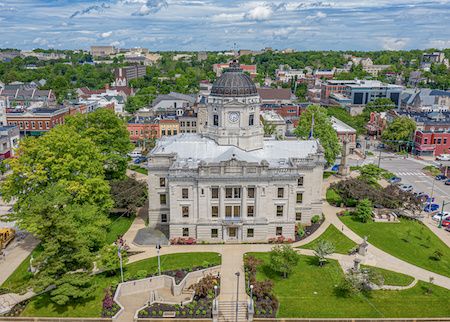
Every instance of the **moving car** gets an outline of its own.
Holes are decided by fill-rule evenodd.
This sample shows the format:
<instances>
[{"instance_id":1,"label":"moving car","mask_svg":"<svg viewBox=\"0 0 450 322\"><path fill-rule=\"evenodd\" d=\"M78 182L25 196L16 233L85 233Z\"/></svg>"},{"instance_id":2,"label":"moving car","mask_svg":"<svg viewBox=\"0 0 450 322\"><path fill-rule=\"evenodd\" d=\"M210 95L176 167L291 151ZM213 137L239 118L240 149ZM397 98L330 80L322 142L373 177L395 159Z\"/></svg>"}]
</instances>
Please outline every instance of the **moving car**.
<instances>
[{"instance_id":1,"label":"moving car","mask_svg":"<svg viewBox=\"0 0 450 322\"><path fill-rule=\"evenodd\" d=\"M141 156L137 158L134 162L136 164L138 164L142 162L144 162L148 159L144 156Z\"/></svg>"},{"instance_id":2,"label":"moving car","mask_svg":"<svg viewBox=\"0 0 450 322\"><path fill-rule=\"evenodd\" d=\"M450 179L448 179L445 181L445 185L450 185Z\"/></svg>"},{"instance_id":3,"label":"moving car","mask_svg":"<svg viewBox=\"0 0 450 322\"><path fill-rule=\"evenodd\" d=\"M438 156L436 156L436 160L447 161L449 161L450 159L450 154L442 154Z\"/></svg>"},{"instance_id":4,"label":"moving car","mask_svg":"<svg viewBox=\"0 0 450 322\"><path fill-rule=\"evenodd\" d=\"M413 189L412 185L408 184L410 185L404 185L399 188L402 190L408 192L412 192L413 190Z\"/></svg>"},{"instance_id":5,"label":"moving car","mask_svg":"<svg viewBox=\"0 0 450 322\"><path fill-rule=\"evenodd\" d=\"M439 209L439 205L435 204L430 204L432 205L428 205L424 207L424 211L426 212L435 211Z\"/></svg>"},{"instance_id":6,"label":"moving car","mask_svg":"<svg viewBox=\"0 0 450 322\"><path fill-rule=\"evenodd\" d=\"M397 183L401 182L402 179L399 177L393 177L389 179L388 182L391 183Z\"/></svg>"},{"instance_id":7,"label":"moving car","mask_svg":"<svg viewBox=\"0 0 450 322\"><path fill-rule=\"evenodd\" d=\"M337 164L332 167L332 171L338 171L339 165Z\"/></svg>"},{"instance_id":8,"label":"moving car","mask_svg":"<svg viewBox=\"0 0 450 322\"><path fill-rule=\"evenodd\" d=\"M438 175L434 178L437 180L445 180L448 178L444 175L440 174L441 175Z\"/></svg>"},{"instance_id":9,"label":"moving car","mask_svg":"<svg viewBox=\"0 0 450 322\"><path fill-rule=\"evenodd\" d=\"M434 220L439 222L441 219L442 216L443 220L448 219L450 219L450 212L444 212L442 213L443 212L436 214L431 218Z\"/></svg>"}]
</instances>

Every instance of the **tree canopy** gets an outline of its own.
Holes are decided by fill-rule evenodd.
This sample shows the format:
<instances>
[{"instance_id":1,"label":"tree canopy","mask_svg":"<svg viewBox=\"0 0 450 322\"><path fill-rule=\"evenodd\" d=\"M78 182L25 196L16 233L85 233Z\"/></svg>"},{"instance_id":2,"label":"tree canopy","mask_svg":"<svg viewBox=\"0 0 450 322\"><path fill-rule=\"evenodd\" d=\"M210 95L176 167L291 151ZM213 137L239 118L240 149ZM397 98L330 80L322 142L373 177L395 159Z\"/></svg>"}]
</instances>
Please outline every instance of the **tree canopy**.
<instances>
[{"instance_id":1,"label":"tree canopy","mask_svg":"<svg viewBox=\"0 0 450 322\"><path fill-rule=\"evenodd\" d=\"M293 249L291 245L284 244L282 245L277 245L269 252L270 260L270 267L275 271L282 273L285 279L287 276L287 274L291 272L294 266L298 263L300 256L297 251Z\"/></svg>"},{"instance_id":2,"label":"tree canopy","mask_svg":"<svg viewBox=\"0 0 450 322\"><path fill-rule=\"evenodd\" d=\"M403 141L410 141L411 135L416 129L416 125L413 120L407 117L397 117L391 122L387 128L382 134L382 138L386 140Z\"/></svg>"},{"instance_id":3,"label":"tree canopy","mask_svg":"<svg viewBox=\"0 0 450 322\"><path fill-rule=\"evenodd\" d=\"M334 129L333 130L331 118L328 115L326 109L317 105L309 105L304 112L300 116L297 128L294 131L297 137L307 140L311 129L312 118L314 114L314 120L313 137L319 139L325 151L325 158L329 165L334 163L337 157L341 152L341 148L339 144L339 140Z\"/></svg>"}]
</instances>

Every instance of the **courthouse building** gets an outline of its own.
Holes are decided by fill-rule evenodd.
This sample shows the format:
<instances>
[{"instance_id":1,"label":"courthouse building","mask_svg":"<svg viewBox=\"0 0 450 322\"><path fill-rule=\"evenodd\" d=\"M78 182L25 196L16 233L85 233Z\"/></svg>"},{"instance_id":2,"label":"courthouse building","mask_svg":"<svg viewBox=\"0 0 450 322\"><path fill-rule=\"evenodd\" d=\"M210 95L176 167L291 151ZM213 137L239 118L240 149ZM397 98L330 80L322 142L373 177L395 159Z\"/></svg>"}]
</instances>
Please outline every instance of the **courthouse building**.
<instances>
[{"instance_id":1,"label":"courthouse building","mask_svg":"<svg viewBox=\"0 0 450 322\"><path fill-rule=\"evenodd\" d=\"M279 236L294 238L296 223L310 224L313 216L322 214L321 190L324 164L324 150L317 140L266 140L260 120L261 101L253 81L244 73L235 59L230 66L215 82L210 95L207 99L207 124L202 133L184 133L169 137L163 137L148 156L149 208L149 227L167 226L170 238L191 237L198 241L215 242L256 242Z\"/></svg>"}]
</instances>

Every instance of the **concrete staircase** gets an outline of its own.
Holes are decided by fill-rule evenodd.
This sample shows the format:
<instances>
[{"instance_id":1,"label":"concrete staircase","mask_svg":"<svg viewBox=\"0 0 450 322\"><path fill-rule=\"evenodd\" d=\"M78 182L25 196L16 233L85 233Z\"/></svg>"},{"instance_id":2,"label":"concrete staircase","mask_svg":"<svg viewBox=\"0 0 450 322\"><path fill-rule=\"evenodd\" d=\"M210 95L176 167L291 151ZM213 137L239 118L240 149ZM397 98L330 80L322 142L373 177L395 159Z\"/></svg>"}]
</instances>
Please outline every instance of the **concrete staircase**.
<instances>
[{"instance_id":1,"label":"concrete staircase","mask_svg":"<svg viewBox=\"0 0 450 322\"><path fill-rule=\"evenodd\" d=\"M236 301L219 301L219 313L218 322L236 322ZM239 302L238 313L238 317L237 322L244 322L248 321L247 316L247 300L243 300Z\"/></svg>"},{"instance_id":2,"label":"concrete staircase","mask_svg":"<svg viewBox=\"0 0 450 322\"><path fill-rule=\"evenodd\" d=\"M0 315L7 313L11 310L12 306L5 298L6 297L0 296Z\"/></svg>"}]
</instances>

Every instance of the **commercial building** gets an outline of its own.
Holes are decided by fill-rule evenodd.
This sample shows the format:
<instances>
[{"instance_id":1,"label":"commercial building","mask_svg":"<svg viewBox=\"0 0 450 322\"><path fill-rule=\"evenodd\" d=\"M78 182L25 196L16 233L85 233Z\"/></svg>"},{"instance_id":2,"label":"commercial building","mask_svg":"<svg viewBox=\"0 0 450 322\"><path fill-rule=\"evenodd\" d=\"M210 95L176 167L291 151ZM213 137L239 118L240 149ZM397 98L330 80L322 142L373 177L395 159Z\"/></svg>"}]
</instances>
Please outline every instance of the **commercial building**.
<instances>
[{"instance_id":1,"label":"commercial building","mask_svg":"<svg viewBox=\"0 0 450 322\"><path fill-rule=\"evenodd\" d=\"M129 81L132 79L137 79L145 76L146 74L146 67L142 65L137 65L133 66L121 67L115 68L115 85L118 86L128 86Z\"/></svg>"},{"instance_id":2,"label":"commercial building","mask_svg":"<svg viewBox=\"0 0 450 322\"><path fill-rule=\"evenodd\" d=\"M90 54L93 56L102 56L100 57L108 56L117 52L115 46L90 46Z\"/></svg>"}]
</instances>

